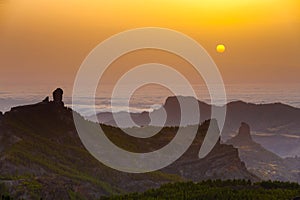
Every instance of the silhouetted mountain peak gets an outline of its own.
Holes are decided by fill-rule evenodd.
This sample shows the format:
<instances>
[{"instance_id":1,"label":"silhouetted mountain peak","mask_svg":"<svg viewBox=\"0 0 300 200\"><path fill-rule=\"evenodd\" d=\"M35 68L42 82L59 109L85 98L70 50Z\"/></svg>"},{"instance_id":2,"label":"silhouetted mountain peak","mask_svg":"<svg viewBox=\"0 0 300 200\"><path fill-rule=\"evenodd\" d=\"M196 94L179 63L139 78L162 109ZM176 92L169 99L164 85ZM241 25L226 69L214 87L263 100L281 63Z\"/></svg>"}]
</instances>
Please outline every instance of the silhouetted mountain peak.
<instances>
[{"instance_id":1,"label":"silhouetted mountain peak","mask_svg":"<svg viewBox=\"0 0 300 200\"><path fill-rule=\"evenodd\" d=\"M179 101L180 102L189 104L187 103L191 102L196 102L200 105L202 104L208 106L209 106L209 105L201 101L200 101L194 97L192 96L182 96L178 95L180 96L171 96L167 98L164 104L164 107L169 107L167 106L171 107L178 106Z\"/></svg>"},{"instance_id":2,"label":"silhouetted mountain peak","mask_svg":"<svg viewBox=\"0 0 300 200\"><path fill-rule=\"evenodd\" d=\"M50 101L48 96L43 100L39 103L31 105L29 105L13 107L13 108L10 110L15 112L22 111L32 111L36 110L42 112L40 111L58 110L56 109L61 110L58 108L66 108L64 107L63 96L63 91L61 88L57 88L54 92L53 90L53 101Z\"/></svg>"}]
</instances>

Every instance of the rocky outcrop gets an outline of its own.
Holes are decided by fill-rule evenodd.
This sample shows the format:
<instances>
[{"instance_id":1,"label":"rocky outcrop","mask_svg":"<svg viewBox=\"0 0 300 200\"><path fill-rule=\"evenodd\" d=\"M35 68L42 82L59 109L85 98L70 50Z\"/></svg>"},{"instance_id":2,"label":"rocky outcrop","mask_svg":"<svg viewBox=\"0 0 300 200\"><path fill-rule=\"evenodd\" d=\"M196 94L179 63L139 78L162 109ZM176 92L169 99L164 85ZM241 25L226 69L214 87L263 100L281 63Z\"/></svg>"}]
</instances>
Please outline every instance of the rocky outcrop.
<instances>
[{"instance_id":1,"label":"rocky outcrop","mask_svg":"<svg viewBox=\"0 0 300 200\"><path fill-rule=\"evenodd\" d=\"M243 140L250 141L252 141L252 138L250 134L250 127L247 123L243 122L242 122L240 127L239 130L237 137L239 137Z\"/></svg>"},{"instance_id":2,"label":"rocky outcrop","mask_svg":"<svg viewBox=\"0 0 300 200\"><path fill-rule=\"evenodd\" d=\"M235 146L256 145L257 145L252 139L250 131L250 127L247 123L243 122L242 122L237 135L229 140L228 141L227 143L232 144Z\"/></svg>"},{"instance_id":3,"label":"rocky outcrop","mask_svg":"<svg viewBox=\"0 0 300 200\"><path fill-rule=\"evenodd\" d=\"M57 88L53 93L53 102L58 105L62 105L62 106L64 105L63 100L63 90L61 88Z\"/></svg>"},{"instance_id":4,"label":"rocky outcrop","mask_svg":"<svg viewBox=\"0 0 300 200\"><path fill-rule=\"evenodd\" d=\"M50 101L49 102L49 97L48 96L41 102L44 103L49 103Z\"/></svg>"},{"instance_id":5,"label":"rocky outcrop","mask_svg":"<svg viewBox=\"0 0 300 200\"><path fill-rule=\"evenodd\" d=\"M238 149L240 159L246 164L247 169L251 172L264 180L271 180L290 181L299 182L300 180L299 174L300 170L300 167L295 165L294 166L292 162L288 162L277 155L267 150L259 144L253 141L250 132L250 126L243 122L240 127L237 135L226 142L227 144L231 144Z\"/></svg>"},{"instance_id":6,"label":"rocky outcrop","mask_svg":"<svg viewBox=\"0 0 300 200\"><path fill-rule=\"evenodd\" d=\"M16 113L21 112L23 113L28 112L28 114L34 110L39 110L37 111L43 112L46 110L51 110L58 111L58 112L63 109L67 109L68 108L64 107L63 96L63 90L60 88L59 88L54 91L53 92L53 101L50 101L48 96L40 102L35 104L22 106L19 106L11 108L11 111Z\"/></svg>"}]
</instances>

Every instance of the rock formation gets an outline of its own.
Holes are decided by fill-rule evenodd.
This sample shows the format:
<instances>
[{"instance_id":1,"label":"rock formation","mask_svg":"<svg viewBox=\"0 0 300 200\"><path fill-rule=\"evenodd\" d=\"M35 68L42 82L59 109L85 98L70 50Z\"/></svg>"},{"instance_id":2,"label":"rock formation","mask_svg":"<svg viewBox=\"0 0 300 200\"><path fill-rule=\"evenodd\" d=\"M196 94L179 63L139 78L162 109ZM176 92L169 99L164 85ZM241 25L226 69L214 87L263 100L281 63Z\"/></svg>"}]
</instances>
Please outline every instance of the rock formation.
<instances>
[{"instance_id":1,"label":"rock formation","mask_svg":"<svg viewBox=\"0 0 300 200\"><path fill-rule=\"evenodd\" d=\"M53 93L53 102L56 104L60 105L64 105L63 100L62 102L63 98L63 90L61 88L57 88Z\"/></svg>"},{"instance_id":2,"label":"rock formation","mask_svg":"<svg viewBox=\"0 0 300 200\"><path fill-rule=\"evenodd\" d=\"M228 141L228 143L238 146L247 145L253 145L254 143L251 136L250 131L250 127L247 123L243 122L242 122L237 135Z\"/></svg>"},{"instance_id":3,"label":"rock formation","mask_svg":"<svg viewBox=\"0 0 300 200\"><path fill-rule=\"evenodd\" d=\"M228 144L232 144L236 148L238 148L240 159L245 163L248 170L259 177L264 180L273 180L288 181L299 182L299 174L297 174L299 169L298 164L294 165L292 159L291 161L285 160L280 157L273 152L269 151L253 140L250 134L250 126L245 123L241 123L238 134L226 142Z\"/></svg>"},{"instance_id":4,"label":"rock formation","mask_svg":"<svg viewBox=\"0 0 300 200\"><path fill-rule=\"evenodd\" d=\"M246 141L252 141L252 138L250 132L250 127L247 123L243 122L242 122L240 127L239 130L237 137L241 137L240 138Z\"/></svg>"},{"instance_id":5,"label":"rock formation","mask_svg":"<svg viewBox=\"0 0 300 200\"><path fill-rule=\"evenodd\" d=\"M49 97L48 96L41 102L45 103L49 103Z\"/></svg>"}]
</instances>

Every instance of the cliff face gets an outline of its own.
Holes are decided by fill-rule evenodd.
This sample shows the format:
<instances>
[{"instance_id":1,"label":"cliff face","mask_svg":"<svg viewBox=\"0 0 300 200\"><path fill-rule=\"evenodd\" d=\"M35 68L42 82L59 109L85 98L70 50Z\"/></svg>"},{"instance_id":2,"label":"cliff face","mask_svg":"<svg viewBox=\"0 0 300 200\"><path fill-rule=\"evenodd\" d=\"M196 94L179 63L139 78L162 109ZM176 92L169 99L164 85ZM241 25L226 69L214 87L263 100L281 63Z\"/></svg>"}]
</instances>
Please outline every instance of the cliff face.
<instances>
[{"instance_id":1,"label":"cliff face","mask_svg":"<svg viewBox=\"0 0 300 200\"><path fill-rule=\"evenodd\" d=\"M213 150L209 155L204 158L200 160L196 157L192 158L188 158L188 155L191 151L186 154L179 160L163 170L169 173L174 173L184 177L190 180L197 181L211 179L219 179L223 180L230 179L245 179L254 181L258 181L259 179L258 177L250 173L246 168L244 163L240 160L237 149L233 148L233 146L222 144L217 144Z\"/></svg>"},{"instance_id":2,"label":"cliff face","mask_svg":"<svg viewBox=\"0 0 300 200\"><path fill-rule=\"evenodd\" d=\"M17 198L29 199L42 197L44 199L69 199L73 196L83 196L89 199L98 198L102 195L108 195L124 191L131 192L144 190L157 187L164 183L185 180L192 180L197 181L207 179L230 179L237 178L257 180L255 176L248 172L239 158L236 149L231 146L218 143L213 150L206 158L199 160L197 156L208 126L206 122L199 127L197 137L188 151L177 161L170 166L157 172L142 174L131 174L119 172L105 166L93 158L84 148L77 134L73 121L72 110L65 107L60 97L55 96L56 101L49 101L48 97L41 103L13 108L10 112L5 113L0 122L0 183L4 183L8 188L10 193ZM169 142L176 134L177 127L163 128L158 134L148 139L134 138L125 134L118 128L102 125L105 132L111 141L123 148L136 152L148 152L160 148ZM62 91L54 94L62 96ZM144 131L152 127L143 127ZM96 124L85 121L85 123Z\"/></svg>"},{"instance_id":3,"label":"cliff face","mask_svg":"<svg viewBox=\"0 0 300 200\"><path fill-rule=\"evenodd\" d=\"M215 130L218 130L216 122L213 120L207 120L199 126L199 131L194 141L188 150L184 154L183 156L174 163L162 170L167 172L172 173L178 174L190 180L197 181L211 179L219 179L223 180L230 179L246 179L258 182L259 178L249 172L246 168L244 163L240 159L238 154L238 150L231 145L221 144L219 140L210 153L204 158L199 160L198 156L200 148L203 142L206 132L210 123L211 125L216 127Z\"/></svg>"}]
</instances>

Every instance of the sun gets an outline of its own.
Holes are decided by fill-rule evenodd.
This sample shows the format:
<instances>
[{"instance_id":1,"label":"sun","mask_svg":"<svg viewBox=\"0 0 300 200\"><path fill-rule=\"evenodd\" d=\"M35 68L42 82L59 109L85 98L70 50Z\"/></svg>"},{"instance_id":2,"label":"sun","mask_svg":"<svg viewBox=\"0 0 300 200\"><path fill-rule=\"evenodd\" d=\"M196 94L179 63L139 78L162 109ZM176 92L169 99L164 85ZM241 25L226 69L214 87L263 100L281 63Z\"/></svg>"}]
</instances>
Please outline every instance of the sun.
<instances>
[{"instance_id":1,"label":"sun","mask_svg":"<svg viewBox=\"0 0 300 200\"><path fill-rule=\"evenodd\" d=\"M218 53L222 53L225 52L226 49L225 46L226 45L220 44L218 45L217 45L216 49Z\"/></svg>"}]
</instances>

